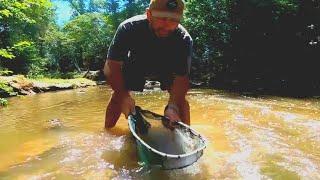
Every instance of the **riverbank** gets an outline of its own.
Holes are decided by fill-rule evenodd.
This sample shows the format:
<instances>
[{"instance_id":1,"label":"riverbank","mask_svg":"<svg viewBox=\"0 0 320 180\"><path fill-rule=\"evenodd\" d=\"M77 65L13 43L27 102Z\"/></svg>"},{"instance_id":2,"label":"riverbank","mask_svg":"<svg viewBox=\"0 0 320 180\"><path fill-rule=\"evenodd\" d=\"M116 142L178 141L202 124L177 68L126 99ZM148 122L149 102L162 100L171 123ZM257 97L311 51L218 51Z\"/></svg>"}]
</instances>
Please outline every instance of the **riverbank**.
<instances>
[{"instance_id":1,"label":"riverbank","mask_svg":"<svg viewBox=\"0 0 320 180\"><path fill-rule=\"evenodd\" d=\"M97 85L97 82L85 78L63 79L52 79L48 78L32 79L26 78L25 76L21 75L14 75L12 76L0 76L0 98L4 98L13 96L22 95L31 95L44 92L62 90L69 89L82 88L90 86L94 86Z\"/></svg>"}]
</instances>

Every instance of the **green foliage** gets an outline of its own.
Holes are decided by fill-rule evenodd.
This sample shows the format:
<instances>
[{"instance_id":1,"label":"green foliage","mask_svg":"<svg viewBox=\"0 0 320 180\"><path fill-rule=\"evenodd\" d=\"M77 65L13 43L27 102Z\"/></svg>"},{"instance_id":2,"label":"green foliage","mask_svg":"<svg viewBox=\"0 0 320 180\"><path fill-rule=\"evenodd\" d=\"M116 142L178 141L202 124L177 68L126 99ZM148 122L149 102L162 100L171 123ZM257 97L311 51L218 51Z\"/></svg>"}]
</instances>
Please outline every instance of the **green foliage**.
<instances>
[{"instance_id":1,"label":"green foliage","mask_svg":"<svg viewBox=\"0 0 320 180\"><path fill-rule=\"evenodd\" d=\"M31 6L35 3L29 0L23 1L22 2L14 0L2 0L1 2L0 19L5 20L6 20L9 18L15 19L16 20L23 21L29 23L35 23L36 21L30 17L28 15L28 10L30 7Z\"/></svg>"},{"instance_id":2,"label":"green foliage","mask_svg":"<svg viewBox=\"0 0 320 180\"><path fill-rule=\"evenodd\" d=\"M148 0L124 0L124 9L122 13L123 14L125 19L132 17L132 16L144 13L146 8L147 8L150 1Z\"/></svg>"},{"instance_id":3,"label":"green foliage","mask_svg":"<svg viewBox=\"0 0 320 180\"><path fill-rule=\"evenodd\" d=\"M183 23L193 38L193 58L191 78L216 84L227 84L231 82L241 82L243 86L259 86L254 84L256 79L265 79L258 85L269 86L284 86L277 81L286 82L301 79L297 74L301 74L310 81L300 80L302 84L306 82L320 89L319 74L316 68L316 60L310 60L303 63L299 63L301 59L318 59L313 57L319 57L319 47L320 42L318 29L320 20L320 9L315 1L279 0L200 0L187 0ZM70 78L82 71L101 69L105 60L108 48L117 27L122 21L132 16L144 13L150 0L62 0L69 2L74 11L72 18L64 27L58 27L54 22L54 13L50 0L0 0L0 68L7 70L0 70L0 74L21 73L26 74L30 77L58 77ZM309 46L310 41L314 42L317 46ZM305 68L303 73L295 73L300 71ZM290 69L287 64L291 64Z\"/></svg>"},{"instance_id":4,"label":"green foliage","mask_svg":"<svg viewBox=\"0 0 320 180\"><path fill-rule=\"evenodd\" d=\"M70 72L62 73L58 71L55 72L49 72L40 74L36 76L29 76L29 78L33 78L38 79L44 78L61 79L69 79L80 78L84 76L81 73L77 72Z\"/></svg>"},{"instance_id":5,"label":"green foliage","mask_svg":"<svg viewBox=\"0 0 320 180\"><path fill-rule=\"evenodd\" d=\"M194 49L199 49L202 53L206 52L205 47L209 48L209 50L213 51L213 55L218 55L223 53L223 48L225 44L229 42L230 36L229 37L230 26L228 18L227 4L226 0L218 1L206 0L200 3L196 0L187 1L185 15L183 24L185 25L194 38L195 47L200 47Z\"/></svg>"},{"instance_id":6,"label":"green foliage","mask_svg":"<svg viewBox=\"0 0 320 180\"><path fill-rule=\"evenodd\" d=\"M0 95L2 96L6 96L15 95L15 92L14 92L12 87L8 85L8 84L7 82L0 79Z\"/></svg>"},{"instance_id":7,"label":"green foliage","mask_svg":"<svg viewBox=\"0 0 320 180\"><path fill-rule=\"evenodd\" d=\"M7 106L8 105L8 101L6 99L2 98L0 98L0 106Z\"/></svg>"},{"instance_id":8,"label":"green foliage","mask_svg":"<svg viewBox=\"0 0 320 180\"><path fill-rule=\"evenodd\" d=\"M10 75L14 72L7 69L2 69L0 66L0 76L3 76Z\"/></svg>"},{"instance_id":9,"label":"green foliage","mask_svg":"<svg viewBox=\"0 0 320 180\"><path fill-rule=\"evenodd\" d=\"M103 63L106 57L106 52L111 41L113 36L113 26L111 26L108 17L102 14L96 13L91 13L79 16L64 26L63 31L66 36L66 38L63 44L65 45L65 49L67 49L64 60L68 59L68 64L73 64L76 69L83 67L86 69L94 68L92 69L99 69Z\"/></svg>"},{"instance_id":10,"label":"green foliage","mask_svg":"<svg viewBox=\"0 0 320 180\"><path fill-rule=\"evenodd\" d=\"M275 5L277 7L277 11L278 13L276 14L291 13L296 12L298 9L299 5L297 0L276 0L278 1L274 1Z\"/></svg>"},{"instance_id":11,"label":"green foliage","mask_svg":"<svg viewBox=\"0 0 320 180\"><path fill-rule=\"evenodd\" d=\"M13 45L13 47L6 49L0 49L0 56L2 56L4 58L8 59L12 59L16 57L13 53L14 51L18 51L19 52L23 51L23 49L33 44L31 43L33 42L25 41L20 41Z\"/></svg>"},{"instance_id":12,"label":"green foliage","mask_svg":"<svg viewBox=\"0 0 320 180\"><path fill-rule=\"evenodd\" d=\"M42 45L41 38L46 30L48 24L53 18L53 12L51 2L48 0L26 0L22 1L16 0L2 0L0 4L0 18L1 22L0 27L0 39L1 37L0 46L0 65L14 71L16 73L27 73L31 69L35 69L30 65L33 63L44 57L42 50Z\"/></svg>"},{"instance_id":13,"label":"green foliage","mask_svg":"<svg viewBox=\"0 0 320 180\"><path fill-rule=\"evenodd\" d=\"M60 74L67 76L68 72L80 71L89 69L94 70L99 69L103 66L107 53L108 47L112 39L117 26L122 21L132 15L143 13L149 1L145 0L134 1L130 0L121 2L117 1L91 0L87 4L85 0L65 0L70 3L74 11L73 19L61 29L53 23L53 10L49 0L28 0L21 2L17 0L4 0L0 7L1 30L0 35L2 40L0 43L0 66L11 70L15 73L19 73L26 74L30 77L49 76L49 74L57 72Z\"/></svg>"},{"instance_id":14,"label":"green foliage","mask_svg":"<svg viewBox=\"0 0 320 180\"><path fill-rule=\"evenodd\" d=\"M206 0L202 1L200 4L198 0L191 0L186 2L186 8L184 16L183 24L189 32L193 38L193 49L194 51L192 76L197 79L201 78L206 81L216 74L218 70L216 69L221 69L221 62L219 57L224 55L225 50L230 42L230 32L231 24L229 23L228 10L228 2L225 0L220 1Z\"/></svg>"},{"instance_id":15,"label":"green foliage","mask_svg":"<svg viewBox=\"0 0 320 180\"><path fill-rule=\"evenodd\" d=\"M0 49L0 56L2 56L4 58L9 59L13 59L15 56L12 54L11 49Z\"/></svg>"},{"instance_id":16,"label":"green foliage","mask_svg":"<svg viewBox=\"0 0 320 180\"><path fill-rule=\"evenodd\" d=\"M66 85L71 84L74 88L79 87L82 85L80 84L92 85L96 85L94 81L84 78L65 79L46 78L35 78L30 80L34 83L44 83L50 86L51 85L61 85L65 84Z\"/></svg>"},{"instance_id":17,"label":"green foliage","mask_svg":"<svg viewBox=\"0 0 320 180\"><path fill-rule=\"evenodd\" d=\"M79 73L83 69L100 69L105 60L108 47L112 39L114 31L114 27L110 25L110 21L108 17L100 13L87 13L76 17L68 23L61 29L54 24L50 24L44 38L42 39L44 43L44 50L47 55L47 67L50 73L61 72L59 73L65 74L69 72L78 71Z\"/></svg>"}]
</instances>

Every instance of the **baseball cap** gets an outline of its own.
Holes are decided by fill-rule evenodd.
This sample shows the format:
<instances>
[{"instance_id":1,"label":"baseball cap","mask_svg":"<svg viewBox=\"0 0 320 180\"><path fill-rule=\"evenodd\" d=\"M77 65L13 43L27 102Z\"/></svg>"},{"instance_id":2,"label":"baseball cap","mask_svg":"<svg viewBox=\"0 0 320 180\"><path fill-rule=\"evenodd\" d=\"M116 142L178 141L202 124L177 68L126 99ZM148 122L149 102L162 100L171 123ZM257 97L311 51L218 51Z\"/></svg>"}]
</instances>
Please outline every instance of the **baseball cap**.
<instances>
[{"instance_id":1,"label":"baseball cap","mask_svg":"<svg viewBox=\"0 0 320 180\"><path fill-rule=\"evenodd\" d=\"M156 17L164 17L176 19L180 20L182 16L185 3L185 1L183 0L150 0L149 9L150 10L152 11L152 15Z\"/></svg>"}]
</instances>

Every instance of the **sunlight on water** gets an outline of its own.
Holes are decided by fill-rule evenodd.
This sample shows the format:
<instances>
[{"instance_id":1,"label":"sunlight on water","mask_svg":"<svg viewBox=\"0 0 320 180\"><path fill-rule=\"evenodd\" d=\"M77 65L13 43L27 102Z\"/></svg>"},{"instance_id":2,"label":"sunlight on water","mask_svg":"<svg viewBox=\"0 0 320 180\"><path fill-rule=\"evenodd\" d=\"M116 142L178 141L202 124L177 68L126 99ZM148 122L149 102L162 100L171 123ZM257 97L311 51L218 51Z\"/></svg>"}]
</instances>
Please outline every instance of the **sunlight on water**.
<instances>
[{"instance_id":1,"label":"sunlight on water","mask_svg":"<svg viewBox=\"0 0 320 180\"><path fill-rule=\"evenodd\" d=\"M127 120L121 117L116 127L110 130L104 130L103 125L105 107L111 91L107 87L100 86L85 89L55 92L23 97L17 97L9 99L10 106L0 109L0 178L15 179L133 179L141 178L146 179L274 179L320 179L320 99L296 99L273 97L264 97L256 98L210 90L196 90L190 91L188 98L190 102L192 128L204 136L208 144L202 157L194 164L182 169L167 171L155 167L151 169L144 168L139 164L135 142L129 131ZM194 148L185 146L188 139L183 140L178 131L169 133L156 129L150 133L159 140L153 142L163 151L183 153ZM137 104L146 109L162 114L168 97L166 93L149 91L135 94ZM179 139L178 143L174 144L174 139Z\"/></svg>"}]
</instances>

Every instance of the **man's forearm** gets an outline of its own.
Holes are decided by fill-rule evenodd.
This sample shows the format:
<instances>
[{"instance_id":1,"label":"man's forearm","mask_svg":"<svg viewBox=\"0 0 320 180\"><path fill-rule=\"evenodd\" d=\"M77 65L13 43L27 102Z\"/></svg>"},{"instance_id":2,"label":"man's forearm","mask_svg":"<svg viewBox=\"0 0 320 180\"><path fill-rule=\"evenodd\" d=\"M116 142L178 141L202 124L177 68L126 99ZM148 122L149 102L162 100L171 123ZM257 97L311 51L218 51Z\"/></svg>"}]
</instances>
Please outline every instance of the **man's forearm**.
<instances>
[{"instance_id":1,"label":"man's forearm","mask_svg":"<svg viewBox=\"0 0 320 180\"><path fill-rule=\"evenodd\" d=\"M122 63L118 61L109 60L105 63L104 72L105 75L108 83L114 91L110 99L106 110L105 121L105 126L106 128L110 128L114 127L120 116L123 111L123 104L125 97L128 97L129 95L128 91L125 89L124 82L121 70Z\"/></svg>"},{"instance_id":2,"label":"man's forearm","mask_svg":"<svg viewBox=\"0 0 320 180\"><path fill-rule=\"evenodd\" d=\"M170 94L169 103L175 104L179 109L179 115L182 121L187 124L190 124L190 111L189 104L185 97L186 97L187 92L189 89L189 78L186 76L179 76L175 78L175 79L172 86L169 91Z\"/></svg>"},{"instance_id":3,"label":"man's forearm","mask_svg":"<svg viewBox=\"0 0 320 180\"><path fill-rule=\"evenodd\" d=\"M124 83L124 81L121 69L122 65L122 62L117 61L108 59L105 64L104 71L105 77L106 75L107 82L111 87L114 91L115 93L120 94L128 94L128 90L126 90Z\"/></svg>"}]
</instances>

